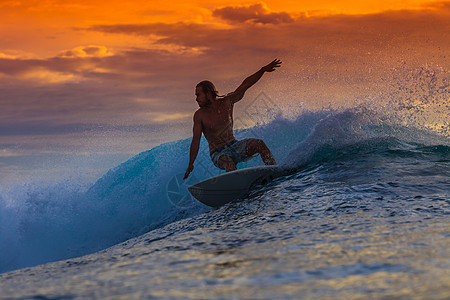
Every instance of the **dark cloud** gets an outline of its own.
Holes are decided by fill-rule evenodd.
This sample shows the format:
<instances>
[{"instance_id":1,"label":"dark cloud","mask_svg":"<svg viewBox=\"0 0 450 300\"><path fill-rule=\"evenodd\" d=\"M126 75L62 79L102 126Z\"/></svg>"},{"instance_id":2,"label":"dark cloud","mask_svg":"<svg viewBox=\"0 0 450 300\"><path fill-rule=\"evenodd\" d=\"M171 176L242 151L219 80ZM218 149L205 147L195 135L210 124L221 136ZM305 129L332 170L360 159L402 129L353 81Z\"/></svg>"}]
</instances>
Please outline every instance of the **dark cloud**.
<instances>
[{"instance_id":1,"label":"dark cloud","mask_svg":"<svg viewBox=\"0 0 450 300\"><path fill-rule=\"evenodd\" d=\"M425 9L439 9L447 12L448 14L450 11L450 2L448 1L439 1L437 2L432 2L424 4L423 7Z\"/></svg>"},{"instance_id":2,"label":"dark cloud","mask_svg":"<svg viewBox=\"0 0 450 300\"><path fill-rule=\"evenodd\" d=\"M226 29L210 24L194 24L183 22L169 24L161 23L139 24L97 25L86 29L101 32L116 34L130 34L144 36L154 39L161 44L174 44L183 47L202 47L210 50L230 53L244 49L248 49L260 53L272 49L285 51L287 47L296 47L289 50L294 51L313 47L324 42L332 42L332 46L338 44L345 48L349 48L364 45L374 47L376 51L383 44L390 41L412 45L410 37L419 38L429 36L433 38L439 35L448 37L450 24L449 17L450 8L442 4L439 10L433 9L421 11L396 11L367 15L339 15L292 19L293 22L281 23L277 26L249 26L244 25ZM237 8L223 8L214 10L216 15L225 12L243 11L242 15L236 13L237 18L243 22L251 19L251 13L243 13L252 7L257 8L263 6L258 4L249 7Z\"/></svg>"},{"instance_id":3,"label":"dark cloud","mask_svg":"<svg viewBox=\"0 0 450 300\"><path fill-rule=\"evenodd\" d=\"M53 57L55 58L43 59L16 59L0 58L0 74L3 74L11 76L19 76L23 74L32 70L41 69L46 69L54 71L63 71L70 70L71 73L75 71L85 64L89 62L88 60L78 59L66 59L59 57Z\"/></svg>"},{"instance_id":4,"label":"dark cloud","mask_svg":"<svg viewBox=\"0 0 450 300\"><path fill-rule=\"evenodd\" d=\"M229 7L218 8L213 10L213 15L221 18L227 21L241 23L247 22L250 23L273 24L288 23L295 21L288 12L270 12L265 5L259 3L247 6Z\"/></svg>"},{"instance_id":5,"label":"dark cloud","mask_svg":"<svg viewBox=\"0 0 450 300\"><path fill-rule=\"evenodd\" d=\"M27 122L16 122L13 124L8 123L4 124L0 123L0 136L27 136L50 135L60 135L78 133L110 132L114 131L117 132L149 132L160 131L166 128L168 125L160 124L136 125L122 125L100 124L76 123L62 124L57 122L45 121L31 121ZM13 144L0 144L0 148L9 148L13 147Z\"/></svg>"},{"instance_id":6,"label":"dark cloud","mask_svg":"<svg viewBox=\"0 0 450 300\"><path fill-rule=\"evenodd\" d=\"M82 47L78 47L74 49L65 51L60 54L59 57L98 57L109 56L108 52L106 48L107 47L91 45L93 46Z\"/></svg>"},{"instance_id":7,"label":"dark cloud","mask_svg":"<svg viewBox=\"0 0 450 300\"><path fill-rule=\"evenodd\" d=\"M46 121L35 121L33 122L20 122L1 124L0 122L0 136L19 136L24 135L28 136L37 135L47 135L64 134L87 131L93 128L85 124L81 123L71 124L51 124Z\"/></svg>"},{"instance_id":8,"label":"dark cloud","mask_svg":"<svg viewBox=\"0 0 450 300\"><path fill-rule=\"evenodd\" d=\"M114 34L120 34L146 36L157 41L158 43L165 44L173 43L185 46L190 46L185 40L191 38L195 41L203 41L202 44L209 44L214 43L217 39L213 38L216 34L220 38L222 34L228 32L228 30L224 30L208 24L200 24L181 22L168 24L164 23L136 24L99 25L92 26L86 29L88 30ZM197 42L196 46L203 46Z\"/></svg>"},{"instance_id":9,"label":"dark cloud","mask_svg":"<svg viewBox=\"0 0 450 300\"><path fill-rule=\"evenodd\" d=\"M184 57L170 54L166 51L146 49L136 49L105 57L58 57L40 60L0 59L0 73L4 74L0 83L0 136L56 134L64 134L88 131L92 128L102 128L106 130L110 126L119 126L121 131L126 130L127 126L136 131L142 130L161 131L167 124L160 124L158 116L173 113L185 114L195 108L194 89L197 79L188 80L195 76L197 59L186 61ZM73 74L77 80L56 83L47 82L45 77L41 78L40 72L54 74ZM171 125L175 124L179 120L171 120Z\"/></svg>"}]
</instances>

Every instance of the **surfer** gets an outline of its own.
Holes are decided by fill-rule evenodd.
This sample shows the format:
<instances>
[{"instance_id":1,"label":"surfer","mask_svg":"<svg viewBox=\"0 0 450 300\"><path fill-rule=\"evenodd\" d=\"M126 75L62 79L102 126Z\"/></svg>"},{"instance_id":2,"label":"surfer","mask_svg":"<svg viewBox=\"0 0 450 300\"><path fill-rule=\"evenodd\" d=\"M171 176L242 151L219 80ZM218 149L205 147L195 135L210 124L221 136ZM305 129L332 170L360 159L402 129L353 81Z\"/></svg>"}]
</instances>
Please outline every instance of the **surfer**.
<instances>
[{"instance_id":1,"label":"surfer","mask_svg":"<svg viewBox=\"0 0 450 300\"><path fill-rule=\"evenodd\" d=\"M233 131L233 108L235 103L241 100L244 96L245 92L259 80L265 72L272 72L281 66L281 60L276 59L252 75L246 78L236 90L224 96L220 96L212 82L208 81L203 81L197 84L195 92L196 98L199 108L194 114L193 137L190 148L190 158L188 167L184 177L185 180L193 170L193 165L198 153L202 132L208 142L211 159L215 166L228 172L236 169L236 163L247 161L259 154L266 165L276 165L275 159L263 140L254 138L250 138L237 141L234 136Z\"/></svg>"}]
</instances>

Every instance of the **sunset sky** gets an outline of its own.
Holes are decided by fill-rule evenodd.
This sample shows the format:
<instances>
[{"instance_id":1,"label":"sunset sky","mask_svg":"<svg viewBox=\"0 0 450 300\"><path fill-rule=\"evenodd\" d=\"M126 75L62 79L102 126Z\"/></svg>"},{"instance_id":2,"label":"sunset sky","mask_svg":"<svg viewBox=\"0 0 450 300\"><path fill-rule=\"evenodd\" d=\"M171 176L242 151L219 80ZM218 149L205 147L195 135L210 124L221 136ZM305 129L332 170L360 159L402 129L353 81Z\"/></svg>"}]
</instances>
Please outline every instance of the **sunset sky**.
<instances>
[{"instance_id":1,"label":"sunset sky","mask_svg":"<svg viewBox=\"0 0 450 300\"><path fill-rule=\"evenodd\" d=\"M237 116L263 92L275 104L292 110L328 106L351 106L363 100L392 94L401 85L405 85L407 92L426 86L432 90L427 79L434 72L440 72L439 83L433 92L440 101L448 101L448 84L450 44L450 1L335 1L325 0L303 1L220 1L26 0L0 0L0 170L5 174L22 170L24 164L36 169L52 155L73 155L94 154L115 156L105 163L104 167L165 142L191 136L192 114L197 108L194 98L194 86L201 80L208 79L214 82L221 93L228 93L238 86L244 78L275 58L283 59L283 66L276 72L265 75L236 107ZM433 105L405 95L409 105Z\"/></svg>"}]
</instances>

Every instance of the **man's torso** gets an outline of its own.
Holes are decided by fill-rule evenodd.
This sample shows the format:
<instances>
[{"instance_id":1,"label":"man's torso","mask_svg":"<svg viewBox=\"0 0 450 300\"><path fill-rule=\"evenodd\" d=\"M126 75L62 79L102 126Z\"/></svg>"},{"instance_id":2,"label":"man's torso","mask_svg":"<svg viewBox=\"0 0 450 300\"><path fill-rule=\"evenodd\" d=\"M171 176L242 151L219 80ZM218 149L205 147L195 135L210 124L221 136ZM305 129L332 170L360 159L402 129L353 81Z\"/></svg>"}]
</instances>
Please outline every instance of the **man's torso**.
<instances>
[{"instance_id":1,"label":"man's torso","mask_svg":"<svg viewBox=\"0 0 450 300\"><path fill-rule=\"evenodd\" d=\"M226 97L218 100L220 104L216 109L199 109L202 125L203 133L208 142L210 151L214 150L227 144L235 139L233 132L233 105L230 100Z\"/></svg>"}]
</instances>

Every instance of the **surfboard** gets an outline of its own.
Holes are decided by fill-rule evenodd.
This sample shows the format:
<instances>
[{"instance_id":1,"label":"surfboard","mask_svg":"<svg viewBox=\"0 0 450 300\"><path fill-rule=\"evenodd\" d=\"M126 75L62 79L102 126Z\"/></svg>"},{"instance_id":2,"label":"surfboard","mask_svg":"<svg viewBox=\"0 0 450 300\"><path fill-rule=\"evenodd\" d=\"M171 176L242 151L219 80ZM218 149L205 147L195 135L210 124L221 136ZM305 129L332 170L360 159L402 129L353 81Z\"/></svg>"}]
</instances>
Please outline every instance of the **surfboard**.
<instances>
[{"instance_id":1,"label":"surfboard","mask_svg":"<svg viewBox=\"0 0 450 300\"><path fill-rule=\"evenodd\" d=\"M244 196L248 193L253 186L261 184L265 184L275 178L283 175L283 170L278 166L259 166L242 169L240 169L215 176L188 187L188 189L195 199L211 207L218 207Z\"/></svg>"}]
</instances>

